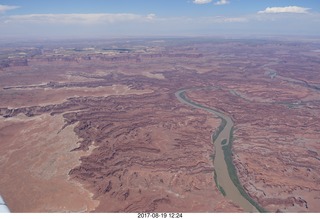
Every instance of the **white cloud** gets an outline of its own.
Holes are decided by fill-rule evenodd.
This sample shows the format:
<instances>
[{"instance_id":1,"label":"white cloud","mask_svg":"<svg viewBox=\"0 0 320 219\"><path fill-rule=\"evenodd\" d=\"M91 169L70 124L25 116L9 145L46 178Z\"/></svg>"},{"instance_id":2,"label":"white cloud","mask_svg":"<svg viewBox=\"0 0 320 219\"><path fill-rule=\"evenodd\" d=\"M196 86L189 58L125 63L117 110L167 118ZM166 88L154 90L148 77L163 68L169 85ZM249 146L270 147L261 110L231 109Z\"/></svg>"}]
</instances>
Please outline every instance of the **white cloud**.
<instances>
[{"instance_id":1,"label":"white cloud","mask_svg":"<svg viewBox=\"0 0 320 219\"><path fill-rule=\"evenodd\" d=\"M231 17L215 16L217 17L213 17L201 18L201 20L205 20L210 23L233 23L246 22L249 20L245 17Z\"/></svg>"},{"instance_id":2,"label":"white cloud","mask_svg":"<svg viewBox=\"0 0 320 219\"><path fill-rule=\"evenodd\" d=\"M5 23L17 22L26 23L26 22L31 23L50 23L55 24L53 23L68 24L84 24L107 23L123 22L132 21L149 21L155 19L155 14L149 14L145 16L136 14L125 13L111 14L105 14L100 14L38 14L16 15L10 16L6 19Z\"/></svg>"},{"instance_id":3,"label":"white cloud","mask_svg":"<svg viewBox=\"0 0 320 219\"><path fill-rule=\"evenodd\" d=\"M306 34L320 35L320 13L314 12L310 9L309 13L298 14L292 13L282 13L278 14L262 13L257 13L244 15L224 16L199 16L201 17L189 16L160 17L150 13L143 14L125 13L121 13L109 14L105 13L93 14L39 14L17 15L0 15L0 38L11 37L26 37L39 38L37 37L61 38L65 37L76 38L116 36L158 36L179 35L183 36L196 35L229 34L299 34ZM216 0L211 2L218 2Z\"/></svg>"},{"instance_id":4,"label":"white cloud","mask_svg":"<svg viewBox=\"0 0 320 219\"><path fill-rule=\"evenodd\" d=\"M311 9L310 8L306 8L297 6L289 6L285 7L267 7L265 10L257 12L261 14L264 13L309 13L307 12Z\"/></svg>"},{"instance_id":5,"label":"white cloud","mask_svg":"<svg viewBox=\"0 0 320 219\"><path fill-rule=\"evenodd\" d=\"M244 17L228 17L230 18L225 18L221 19L221 22L229 23L240 22L244 22L248 21L248 19Z\"/></svg>"},{"instance_id":6,"label":"white cloud","mask_svg":"<svg viewBox=\"0 0 320 219\"><path fill-rule=\"evenodd\" d=\"M213 1L211 0L193 0L193 3L196 4L207 4Z\"/></svg>"},{"instance_id":7,"label":"white cloud","mask_svg":"<svg viewBox=\"0 0 320 219\"><path fill-rule=\"evenodd\" d=\"M216 2L213 4L218 5L223 5L228 4L231 2L227 0L220 0Z\"/></svg>"},{"instance_id":8,"label":"white cloud","mask_svg":"<svg viewBox=\"0 0 320 219\"><path fill-rule=\"evenodd\" d=\"M19 6L14 6L4 5L0 5L0 13L3 13L9 10L11 10L19 8Z\"/></svg>"},{"instance_id":9,"label":"white cloud","mask_svg":"<svg viewBox=\"0 0 320 219\"><path fill-rule=\"evenodd\" d=\"M149 20L154 20L156 16L155 14L151 13L152 14L149 14L145 17Z\"/></svg>"}]
</instances>

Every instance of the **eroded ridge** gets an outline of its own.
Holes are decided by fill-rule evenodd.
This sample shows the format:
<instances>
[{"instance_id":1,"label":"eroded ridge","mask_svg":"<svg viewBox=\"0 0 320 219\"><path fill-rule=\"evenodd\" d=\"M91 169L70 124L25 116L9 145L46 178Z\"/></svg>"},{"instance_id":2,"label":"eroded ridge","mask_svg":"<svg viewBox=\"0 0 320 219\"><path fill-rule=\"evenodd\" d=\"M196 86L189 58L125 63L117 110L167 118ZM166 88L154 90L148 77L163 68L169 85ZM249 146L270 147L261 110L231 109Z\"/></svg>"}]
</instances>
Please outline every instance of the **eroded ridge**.
<instances>
[{"instance_id":1,"label":"eroded ridge","mask_svg":"<svg viewBox=\"0 0 320 219\"><path fill-rule=\"evenodd\" d=\"M174 95L177 90L198 87L217 87L214 91L210 89L196 90L187 93L189 98L203 105L217 109L234 119L234 139L230 157L245 192L269 212L318 212L320 192L318 187L319 179L319 131L320 105L319 90L320 78L318 73L320 53L316 50L320 45L316 42L295 42L264 40L201 39L147 39L143 40L95 41L89 47L88 42L47 42L40 46L28 44L24 46L1 45L0 78L1 151L0 168L4 176L0 179L1 194L14 212L60 212L69 211L134 212L148 211L229 212L244 211L220 193L214 184L213 173L216 167L211 158L215 156L210 134L219 127L221 121L207 112L190 108L179 102ZM63 191L67 200L80 200L67 206L57 200L56 191ZM13 191L12 186L22 189L19 193ZM76 194L83 194L81 201ZM18 180L21 175L25 181Z\"/></svg>"}]
</instances>

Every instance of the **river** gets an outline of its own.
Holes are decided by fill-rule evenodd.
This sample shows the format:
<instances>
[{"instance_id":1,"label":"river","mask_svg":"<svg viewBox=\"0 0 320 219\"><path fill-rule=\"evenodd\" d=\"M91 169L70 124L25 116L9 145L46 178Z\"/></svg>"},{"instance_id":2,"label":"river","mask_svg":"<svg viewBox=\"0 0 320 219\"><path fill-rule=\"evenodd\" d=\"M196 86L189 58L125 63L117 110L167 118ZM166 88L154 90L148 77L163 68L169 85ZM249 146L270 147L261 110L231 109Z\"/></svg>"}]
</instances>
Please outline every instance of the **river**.
<instances>
[{"instance_id":1,"label":"river","mask_svg":"<svg viewBox=\"0 0 320 219\"><path fill-rule=\"evenodd\" d=\"M207 107L193 101L186 97L185 92L193 89L186 89L184 90L180 90L175 93L176 96L179 101L187 105L191 106L195 108L204 110L217 116L222 120L222 125L220 126L220 130L217 134L213 134L213 142L215 149L214 165L216 182L219 189L223 194L227 198L244 209L245 212L253 212L264 211L261 207L257 209L252 203L254 202L244 191L239 182L237 187L234 183L231 178L232 177L226 161L227 159L224 152L223 147L227 147L230 143L231 145L233 128L234 124L231 118L216 109ZM230 169L230 164L234 169L232 162L228 164ZM235 177L237 181L239 179L235 176L232 176ZM247 198L243 197L246 196Z\"/></svg>"}]
</instances>

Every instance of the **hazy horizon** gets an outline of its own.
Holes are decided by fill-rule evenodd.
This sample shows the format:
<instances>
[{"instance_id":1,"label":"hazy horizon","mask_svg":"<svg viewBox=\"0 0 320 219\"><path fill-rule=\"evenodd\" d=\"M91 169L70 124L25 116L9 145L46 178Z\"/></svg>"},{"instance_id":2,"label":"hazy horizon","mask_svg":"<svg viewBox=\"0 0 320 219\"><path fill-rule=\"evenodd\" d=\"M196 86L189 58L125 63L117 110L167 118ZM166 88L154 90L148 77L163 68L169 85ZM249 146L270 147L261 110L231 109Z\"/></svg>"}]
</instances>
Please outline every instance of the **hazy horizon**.
<instances>
[{"instance_id":1,"label":"hazy horizon","mask_svg":"<svg viewBox=\"0 0 320 219\"><path fill-rule=\"evenodd\" d=\"M59 0L52 2L36 0L9 0L0 2L0 39L26 39L51 38L49 39L116 37L140 37L177 36L229 36L233 35L246 36L256 35L313 36L320 36L320 2L315 0L309 1L286 0L282 1L271 0L269 1L237 0L180 0L174 1L164 0L160 1L152 0L118 0L100 1L76 0L65 1Z\"/></svg>"}]
</instances>

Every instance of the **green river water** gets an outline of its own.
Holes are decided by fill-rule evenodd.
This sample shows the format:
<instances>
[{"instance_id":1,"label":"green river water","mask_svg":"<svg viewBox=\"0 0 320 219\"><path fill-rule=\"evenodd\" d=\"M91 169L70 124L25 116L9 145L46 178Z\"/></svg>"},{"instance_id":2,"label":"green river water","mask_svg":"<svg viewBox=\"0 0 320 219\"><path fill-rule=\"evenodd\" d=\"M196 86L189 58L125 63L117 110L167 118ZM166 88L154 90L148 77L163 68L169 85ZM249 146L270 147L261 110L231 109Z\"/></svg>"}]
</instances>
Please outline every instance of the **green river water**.
<instances>
[{"instance_id":1,"label":"green river water","mask_svg":"<svg viewBox=\"0 0 320 219\"><path fill-rule=\"evenodd\" d=\"M245 212L263 212L264 210L259 206L246 194L239 181L236 175L236 172L232 163L231 153L226 152L227 147L231 148L232 140L232 136L234 123L230 117L215 109L207 107L193 101L186 97L185 92L188 90L178 90L175 94L179 101L194 108L205 110L220 118L222 122L217 133L213 134L213 143L215 148L214 167L216 176L215 177L217 185L219 189L223 194L227 198L244 209ZM226 161L229 160L229 163Z\"/></svg>"}]
</instances>

